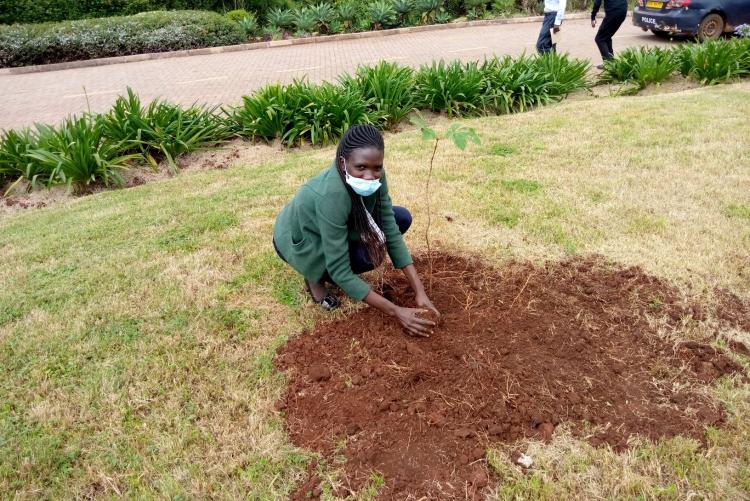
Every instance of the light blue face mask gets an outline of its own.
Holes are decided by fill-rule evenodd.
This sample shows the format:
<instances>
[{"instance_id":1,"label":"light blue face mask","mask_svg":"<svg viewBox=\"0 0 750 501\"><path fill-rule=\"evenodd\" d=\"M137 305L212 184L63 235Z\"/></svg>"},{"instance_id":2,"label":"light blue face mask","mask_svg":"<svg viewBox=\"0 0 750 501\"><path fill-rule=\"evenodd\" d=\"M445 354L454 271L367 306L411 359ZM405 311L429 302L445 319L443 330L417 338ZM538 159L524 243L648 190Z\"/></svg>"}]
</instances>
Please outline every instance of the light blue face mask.
<instances>
[{"instance_id":1,"label":"light blue face mask","mask_svg":"<svg viewBox=\"0 0 750 501\"><path fill-rule=\"evenodd\" d=\"M351 176L348 172L345 159L344 162L344 170L346 183L352 188L354 192L364 197L370 196L374 193L381 187L381 183L378 179L368 180Z\"/></svg>"}]
</instances>

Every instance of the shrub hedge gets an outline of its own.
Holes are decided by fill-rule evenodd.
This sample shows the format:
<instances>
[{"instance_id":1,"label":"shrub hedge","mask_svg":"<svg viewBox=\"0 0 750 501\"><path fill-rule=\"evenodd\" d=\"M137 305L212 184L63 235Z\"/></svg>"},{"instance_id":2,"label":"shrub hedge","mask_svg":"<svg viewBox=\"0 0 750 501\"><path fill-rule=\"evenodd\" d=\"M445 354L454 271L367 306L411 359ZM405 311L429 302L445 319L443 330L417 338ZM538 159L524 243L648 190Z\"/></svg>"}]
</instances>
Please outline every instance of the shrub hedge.
<instances>
[{"instance_id":1,"label":"shrub hedge","mask_svg":"<svg viewBox=\"0 0 750 501\"><path fill-rule=\"evenodd\" d=\"M167 12L150 12L129 16L29 25L0 26L0 67L11 67L62 62L104 57L236 44L246 41L246 34L239 24L213 12L189 11L171 11Z\"/></svg>"},{"instance_id":2,"label":"shrub hedge","mask_svg":"<svg viewBox=\"0 0 750 501\"><path fill-rule=\"evenodd\" d=\"M587 86L586 73L590 63L571 59L564 55L551 54L545 56L493 59L483 63L439 62L416 70L390 62L358 68L354 75L342 75L336 83L313 84L298 80L288 85L271 84L244 97L241 106L222 110L195 106L187 108L158 100L144 106L130 90L127 96L118 98L109 112L70 119L58 128L42 125L30 129L0 132L0 178L7 180L27 179L33 186L67 184L80 190L93 183L120 184L119 172L132 155L153 166L162 158L173 169L177 169L176 156L220 142L234 136L266 141L281 140L285 145L334 143L352 123L371 123L381 128L393 128L411 112L420 107L454 115L473 115L515 112L561 99L570 92ZM56 161L62 161L65 168L55 169Z\"/></svg>"},{"instance_id":3,"label":"shrub hedge","mask_svg":"<svg viewBox=\"0 0 750 501\"><path fill-rule=\"evenodd\" d=\"M39 23L136 14L142 12L161 10L203 10L221 12L241 8L263 14L267 8L286 5L286 0L125 0L0 0L0 24L29 23Z\"/></svg>"}]
</instances>

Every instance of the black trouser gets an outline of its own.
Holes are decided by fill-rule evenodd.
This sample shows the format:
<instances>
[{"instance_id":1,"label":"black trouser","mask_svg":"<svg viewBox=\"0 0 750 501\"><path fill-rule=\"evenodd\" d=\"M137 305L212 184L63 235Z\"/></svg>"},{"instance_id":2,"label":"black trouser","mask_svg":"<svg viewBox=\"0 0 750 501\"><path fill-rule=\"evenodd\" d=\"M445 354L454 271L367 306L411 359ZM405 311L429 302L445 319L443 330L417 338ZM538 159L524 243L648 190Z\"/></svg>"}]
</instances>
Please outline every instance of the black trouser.
<instances>
[{"instance_id":1,"label":"black trouser","mask_svg":"<svg viewBox=\"0 0 750 501\"><path fill-rule=\"evenodd\" d=\"M612 38L626 18L627 14L627 4L623 2L623 6L605 11L605 15L603 20L595 37L595 41L601 54L602 59L605 61L614 57Z\"/></svg>"}]
</instances>

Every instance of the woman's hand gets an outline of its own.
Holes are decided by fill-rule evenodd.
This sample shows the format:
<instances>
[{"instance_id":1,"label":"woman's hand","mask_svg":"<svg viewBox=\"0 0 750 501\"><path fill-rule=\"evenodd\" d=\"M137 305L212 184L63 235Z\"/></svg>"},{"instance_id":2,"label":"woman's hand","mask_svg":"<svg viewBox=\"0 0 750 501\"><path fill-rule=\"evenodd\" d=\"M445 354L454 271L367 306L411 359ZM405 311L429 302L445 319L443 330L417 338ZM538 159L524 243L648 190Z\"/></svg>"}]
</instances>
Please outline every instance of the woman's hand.
<instances>
[{"instance_id":1,"label":"woman's hand","mask_svg":"<svg viewBox=\"0 0 750 501\"><path fill-rule=\"evenodd\" d=\"M436 323L423 318L418 314L427 311L423 309L399 307L397 306L394 311L394 315L400 324L410 336L429 337Z\"/></svg>"},{"instance_id":2,"label":"woman's hand","mask_svg":"<svg viewBox=\"0 0 750 501\"><path fill-rule=\"evenodd\" d=\"M431 301L426 294L421 294L416 296L415 301L417 306L421 308L427 309L433 311L437 316L438 318L442 317L440 313Z\"/></svg>"}]
</instances>

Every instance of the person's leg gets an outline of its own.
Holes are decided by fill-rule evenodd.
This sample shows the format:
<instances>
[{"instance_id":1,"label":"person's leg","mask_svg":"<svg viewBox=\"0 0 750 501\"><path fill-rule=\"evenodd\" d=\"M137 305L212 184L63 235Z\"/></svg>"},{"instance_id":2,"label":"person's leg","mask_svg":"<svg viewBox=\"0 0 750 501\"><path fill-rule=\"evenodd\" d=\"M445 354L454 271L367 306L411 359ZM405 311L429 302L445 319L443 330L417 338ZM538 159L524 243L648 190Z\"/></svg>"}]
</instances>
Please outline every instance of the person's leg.
<instances>
[{"instance_id":1,"label":"person's leg","mask_svg":"<svg viewBox=\"0 0 750 501\"><path fill-rule=\"evenodd\" d=\"M552 29L554 25L554 21L556 16L556 12L544 13L544 17L542 25L536 45L537 51L542 54L550 52L554 50L550 33L550 29Z\"/></svg>"},{"instance_id":2,"label":"person's leg","mask_svg":"<svg viewBox=\"0 0 750 501\"><path fill-rule=\"evenodd\" d=\"M368 251L362 243L363 242L351 242L349 248L350 263L352 270L355 274L361 274L375 269L375 265L371 262Z\"/></svg>"},{"instance_id":3,"label":"person's leg","mask_svg":"<svg viewBox=\"0 0 750 501\"><path fill-rule=\"evenodd\" d=\"M412 217L410 213L406 208L398 206L393 206L394 217L397 225L402 235L406 233L410 227L412 223Z\"/></svg>"},{"instance_id":4,"label":"person's leg","mask_svg":"<svg viewBox=\"0 0 750 501\"><path fill-rule=\"evenodd\" d=\"M609 31L608 26L609 16L606 14L598 30L594 40L600 52L602 60L605 61L611 58L611 53L609 48L608 37L609 39L608 32Z\"/></svg>"},{"instance_id":5,"label":"person's leg","mask_svg":"<svg viewBox=\"0 0 750 501\"><path fill-rule=\"evenodd\" d=\"M608 49L610 54L614 57L614 53L612 39L621 26L625 20L627 15L627 7L621 11L613 14L612 17L613 19L611 25L611 33L608 39Z\"/></svg>"}]
</instances>

